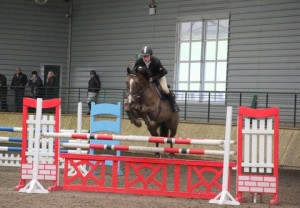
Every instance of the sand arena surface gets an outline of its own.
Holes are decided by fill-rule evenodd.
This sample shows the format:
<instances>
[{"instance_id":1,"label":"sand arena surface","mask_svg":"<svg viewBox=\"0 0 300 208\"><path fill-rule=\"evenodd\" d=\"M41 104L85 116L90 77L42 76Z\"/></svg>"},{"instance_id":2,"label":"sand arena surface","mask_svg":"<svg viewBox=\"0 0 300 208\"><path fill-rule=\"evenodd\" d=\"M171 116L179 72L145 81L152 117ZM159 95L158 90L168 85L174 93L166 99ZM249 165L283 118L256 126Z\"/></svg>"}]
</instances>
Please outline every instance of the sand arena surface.
<instances>
[{"instance_id":1,"label":"sand arena surface","mask_svg":"<svg viewBox=\"0 0 300 208\"><path fill-rule=\"evenodd\" d=\"M72 191L57 191L46 194L32 194L20 193L12 189L18 184L20 176L20 168L10 167L0 167L0 208L8 208L12 207L16 208L20 207L25 208L49 208L58 207L65 208L70 207L75 208L79 207L98 208L114 208L118 207L127 208L173 208L226 207L232 207L230 206L222 206L209 204L208 200L180 198L153 196L133 195L125 194L103 193ZM272 207L295 208L300 208L300 171L290 170L280 170L279 183L279 197L281 202L280 205ZM244 207L263 208L270 207L268 203L272 195L263 195L262 201L255 204L251 203L251 195L247 194L246 197L247 202L243 203L239 207ZM231 192L234 197L235 193L235 171L232 171L231 178L232 183L231 188Z\"/></svg>"}]
</instances>

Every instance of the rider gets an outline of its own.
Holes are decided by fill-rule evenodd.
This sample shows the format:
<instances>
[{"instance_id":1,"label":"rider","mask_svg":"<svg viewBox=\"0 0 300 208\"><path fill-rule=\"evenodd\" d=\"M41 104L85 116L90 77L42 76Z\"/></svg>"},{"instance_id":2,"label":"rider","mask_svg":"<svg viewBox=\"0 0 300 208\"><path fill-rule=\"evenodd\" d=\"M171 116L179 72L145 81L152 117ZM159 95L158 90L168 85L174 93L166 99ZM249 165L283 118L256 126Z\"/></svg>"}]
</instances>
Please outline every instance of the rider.
<instances>
[{"instance_id":1,"label":"rider","mask_svg":"<svg viewBox=\"0 0 300 208\"><path fill-rule=\"evenodd\" d=\"M176 103L175 98L173 94L168 87L166 78L165 76L168 72L163 66L159 58L156 57L152 55L153 53L152 48L148 46L144 46L141 51L141 57L137 59L134 66L137 67L141 66L145 66L149 69L151 73L151 77L149 78L149 82L158 81L167 99L171 105L172 109L175 113L179 111L178 105Z\"/></svg>"}]
</instances>

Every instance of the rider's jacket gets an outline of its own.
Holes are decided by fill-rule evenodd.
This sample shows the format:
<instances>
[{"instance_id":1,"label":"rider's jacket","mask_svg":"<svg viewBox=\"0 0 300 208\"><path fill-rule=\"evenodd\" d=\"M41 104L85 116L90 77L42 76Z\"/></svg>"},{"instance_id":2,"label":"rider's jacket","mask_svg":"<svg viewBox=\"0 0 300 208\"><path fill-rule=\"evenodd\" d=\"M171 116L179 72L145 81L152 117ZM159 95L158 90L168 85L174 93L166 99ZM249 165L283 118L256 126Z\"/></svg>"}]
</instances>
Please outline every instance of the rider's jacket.
<instances>
[{"instance_id":1,"label":"rider's jacket","mask_svg":"<svg viewBox=\"0 0 300 208\"><path fill-rule=\"evenodd\" d=\"M159 58L155 57L156 56L151 56L151 61L148 67L151 73L151 77L153 80L154 81L159 79L164 76L168 73L166 69L163 66ZM143 57L141 57L137 59L134 66L136 67L143 66L147 67L147 66L144 62L142 58Z\"/></svg>"}]
</instances>

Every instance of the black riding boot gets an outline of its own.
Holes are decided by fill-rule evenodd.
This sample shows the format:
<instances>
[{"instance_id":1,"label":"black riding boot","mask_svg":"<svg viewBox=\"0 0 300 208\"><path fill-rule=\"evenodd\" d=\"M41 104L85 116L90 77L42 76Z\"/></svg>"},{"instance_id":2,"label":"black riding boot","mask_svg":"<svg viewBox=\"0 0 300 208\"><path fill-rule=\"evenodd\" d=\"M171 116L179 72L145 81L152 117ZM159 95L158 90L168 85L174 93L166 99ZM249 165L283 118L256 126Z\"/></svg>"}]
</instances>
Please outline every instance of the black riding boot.
<instances>
[{"instance_id":1,"label":"black riding boot","mask_svg":"<svg viewBox=\"0 0 300 208\"><path fill-rule=\"evenodd\" d=\"M177 104L176 105L175 97L171 91L170 93L166 95L166 97L170 104L172 108L173 112L179 112L180 110Z\"/></svg>"},{"instance_id":2,"label":"black riding boot","mask_svg":"<svg viewBox=\"0 0 300 208\"><path fill-rule=\"evenodd\" d=\"M91 106L91 102L88 103L89 110L87 114L85 115L90 115Z\"/></svg>"}]
</instances>

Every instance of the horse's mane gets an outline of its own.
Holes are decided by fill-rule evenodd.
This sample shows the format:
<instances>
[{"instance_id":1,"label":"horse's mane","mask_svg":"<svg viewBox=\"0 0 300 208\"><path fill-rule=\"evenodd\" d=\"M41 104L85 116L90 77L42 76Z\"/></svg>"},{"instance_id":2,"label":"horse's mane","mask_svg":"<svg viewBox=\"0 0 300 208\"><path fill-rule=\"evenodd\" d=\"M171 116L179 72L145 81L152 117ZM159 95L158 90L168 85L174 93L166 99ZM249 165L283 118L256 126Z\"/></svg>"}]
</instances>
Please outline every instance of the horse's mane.
<instances>
[{"instance_id":1,"label":"horse's mane","mask_svg":"<svg viewBox=\"0 0 300 208\"><path fill-rule=\"evenodd\" d=\"M144 66L136 66L131 69L128 68L127 73L128 71L128 75L135 75L141 77L142 77L146 80L149 80L150 74L149 75L149 70Z\"/></svg>"}]
</instances>

